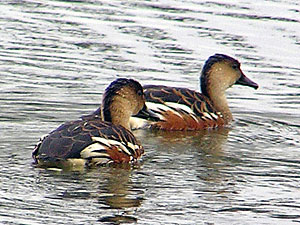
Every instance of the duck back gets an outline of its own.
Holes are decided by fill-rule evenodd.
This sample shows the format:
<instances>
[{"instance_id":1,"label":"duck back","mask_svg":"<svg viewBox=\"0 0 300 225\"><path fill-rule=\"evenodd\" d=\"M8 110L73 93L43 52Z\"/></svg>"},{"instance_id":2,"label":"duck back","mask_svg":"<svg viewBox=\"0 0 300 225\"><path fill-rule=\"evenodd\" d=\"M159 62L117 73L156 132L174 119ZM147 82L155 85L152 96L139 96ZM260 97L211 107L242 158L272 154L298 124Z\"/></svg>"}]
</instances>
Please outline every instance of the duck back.
<instances>
[{"instance_id":1,"label":"duck back","mask_svg":"<svg viewBox=\"0 0 300 225\"><path fill-rule=\"evenodd\" d=\"M222 115L215 110L210 101L206 96L198 92L185 88L172 87L157 85L144 85L144 91L146 98L146 106L160 118L160 121L153 123L149 122L149 126L153 128L165 130L199 130L214 127L223 126L224 122L222 118ZM141 117L139 114L135 118ZM135 125L131 126L135 128Z\"/></svg>"},{"instance_id":2,"label":"duck back","mask_svg":"<svg viewBox=\"0 0 300 225\"><path fill-rule=\"evenodd\" d=\"M130 162L135 160L143 154L144 150L140 143L135 138L132 133L123 127L118 125L114 125L109 122L101 121L97 115L86 120L85 119L64 123L41 140L36 146L33 152L33 157L37 163L63 161L69 159L76 159L80 158L84 159L86 164L103 164L112 162L121 163Z\"/></svg>"}]
</instances>

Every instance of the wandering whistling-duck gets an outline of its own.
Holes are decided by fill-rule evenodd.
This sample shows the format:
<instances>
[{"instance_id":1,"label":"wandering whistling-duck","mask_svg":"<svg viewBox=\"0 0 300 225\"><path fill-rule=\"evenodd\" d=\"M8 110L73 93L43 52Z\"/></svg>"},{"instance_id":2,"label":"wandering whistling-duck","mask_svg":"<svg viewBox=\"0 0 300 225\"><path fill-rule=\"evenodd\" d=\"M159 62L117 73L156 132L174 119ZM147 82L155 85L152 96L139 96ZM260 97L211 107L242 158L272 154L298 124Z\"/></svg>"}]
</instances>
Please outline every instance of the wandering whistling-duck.
<instances>
[{"instance_id":1,"label":"wandering whistling-duck","mask_svg":"<svg viewBox=\"0 0 300 225\"><path fill-rule=\"evenodd\" d=\"M200 77L201 87L201 93L185 88L170 87L157 85L148 85L144 86L144 90L146 97L146 104L149 109L156 114L159 120L154 122L149 121L145 116L139 114L130 118L130 124L132 129L150 127L155 129L170 130L198 130L223 126L228 124L233 119L232 114L228 106L225 90L235 84L245 85L257 89L258 85L245 76L240 67L240 63L235 59L223 54L215 54L206 61Z\"/></svg>"},{"instance_id":2,"label":"wandering whistling-duck","mask_svg":"<svg viewBox=\"0 0 300 225\"><path fill-rule=\"evenodd\" d=\"M121 78L114 81L106 88L99 113L84 117L79 120L64 123L59 127L43 138L39 142L36 146L32 154L33 158L37 164L41 166L58 167L87 165L88 166L112 163L127 163L136 161L144 152L144 150L140 143L129 130L130 129L129 122L130 116L140 113L151 118L151 112L146 108L145 101L145 97L142 86L136 80Z\"/></svg>"}]
</instances>

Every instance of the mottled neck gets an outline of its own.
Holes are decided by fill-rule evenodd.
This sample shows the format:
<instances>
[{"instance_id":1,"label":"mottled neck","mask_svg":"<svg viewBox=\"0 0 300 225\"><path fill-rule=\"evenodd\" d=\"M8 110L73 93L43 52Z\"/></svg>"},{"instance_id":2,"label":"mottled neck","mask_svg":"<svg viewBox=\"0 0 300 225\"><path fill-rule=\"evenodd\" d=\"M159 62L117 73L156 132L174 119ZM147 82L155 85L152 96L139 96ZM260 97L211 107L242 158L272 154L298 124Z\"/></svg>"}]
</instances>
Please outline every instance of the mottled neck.
<instances>
[{"instance_id":1,"label":"mottled neck","mask_svg":"<svg viewBox=\"0 0 300 225\"><path fill-rule=\"evenodd\" d=\"M205 96L209 98L214 108L223 115L225 122L226 123L230 122L233 118L232 119L232 114L229 108L225 91L228 87L229 86L217 77L219 77L225 76L222 74L217 74L219 73L223 73L225 72L221 69L217 69L212 72L214 73L210 75L211 71L207 74L201 78L201 86L202 92Z\"/></svg>"},{"instance_id":2,"label":"mottled neck","mask_svg":"<svg viewBox=\"0 0 300 225\"><path fill-rule=\"evenodd\" d=\"M113 100L111 102L102 104L101 116L105 122L106 121L113 123L115 125L120 125L126 128L126 129L130 129L129 122L130 116L131 118L132 113L128 108L129 103L126 99L115 96Z\"/></svg>"},{"instance_id":3,"label":"mottled neck","mask_svg":"<svg viewBox=\"0 0 300 225\"><path fill-rule=\"evenodd\" d=\"M228 123L233 119L232 114L229 108L227 100L225 93L226 92L221 92L217 90L211 89L213 90L209 91L209 98L211 101L215 109L222 114L226 124L227 123Z\"/></svg>"}]
</instances>

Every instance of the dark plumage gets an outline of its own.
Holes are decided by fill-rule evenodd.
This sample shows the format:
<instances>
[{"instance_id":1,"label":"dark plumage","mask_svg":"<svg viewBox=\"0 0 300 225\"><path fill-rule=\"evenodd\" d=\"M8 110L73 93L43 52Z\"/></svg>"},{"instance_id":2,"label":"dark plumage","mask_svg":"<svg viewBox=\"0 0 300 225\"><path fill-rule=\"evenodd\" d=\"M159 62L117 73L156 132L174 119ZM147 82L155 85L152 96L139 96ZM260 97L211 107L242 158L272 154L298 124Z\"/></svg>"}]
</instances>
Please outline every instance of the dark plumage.
<instances>
[{"instance_id":1,"label":"dark plumage","mask_svg":"<svg viewBox=\"0 0 300 225\"><path fill-rule=\"evenodd\" d=\"M72 165L78 164L78 162L83 165L96 165L114 162L117 163L126 163L136 161L144 152L142 145L137 141L132 133L127 128L126 130L130 115L134 115L141 110L147 110L142 86L136 80L120 78L111 83L106 89L103 98L103 110L105 115L104 119L108 121L102 121L100 114L94 114L75 121L67 122L63 124L40 140L33 151L32 155L36 163L43 166L60 166L67 163ZM114 114L110 111L114 108L121 108L124 110ZM113 124L114 116L119 114L118 119L118 123ZM129 101L133 104L131 105L122 105L123 101ZM122 114L123 111L129 112L127 116ZM129 107L134 106L134 109Z\"/></svg>"},{"instance_id":2,"label":"dark plumage","mask_svg":"<svg viewBox=\"0 0 300 225\"><path fill-rule=\"evenodd\" d=\"M235 84L245 85L257 89L259 86L244 75L240 67L240 63L235 59L229 56L222 54L216 54L208 58L203 67L200 78L201 88L202 93L184 88L163 86L159 85L148 85L144 86L146 99L146 104L161 120L153 122L144 120L144 118L138 115L131 118L131 126L135 128L150 127L155 129L172 130L198 130L222 126L227 124L233 119L227 103L225 92L228 88Z\"/></svg>"}]
</instances>

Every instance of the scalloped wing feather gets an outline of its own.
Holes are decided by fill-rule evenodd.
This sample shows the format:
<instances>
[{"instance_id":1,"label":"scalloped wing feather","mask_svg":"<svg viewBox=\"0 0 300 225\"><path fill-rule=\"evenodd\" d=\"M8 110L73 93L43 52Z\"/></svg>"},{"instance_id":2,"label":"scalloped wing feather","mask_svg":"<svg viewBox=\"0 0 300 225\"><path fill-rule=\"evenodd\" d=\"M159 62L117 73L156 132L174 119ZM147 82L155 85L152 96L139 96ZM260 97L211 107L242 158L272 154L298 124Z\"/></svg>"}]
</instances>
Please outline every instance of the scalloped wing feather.
<instances>
[{"instance_id":1,"label":"scalloped wing feather","mask_svg":"<svg viewBox=\"0 0 300 225\"><path fill-rule=\"evenodd\" d=\"M37 163L40 161L57 161L71 159L82 158L86 160L88 164L100 164L114 162L118 163L129 162L136 160L144 153L144 149L135 138L131 132L121 126L117 126L110 123L99 120L98 118L94 119L89 118L88 120L79 120L65 123L45 137L46 138L40 140L34 149L33 153L33 157Z\"/></svg>"},{"instance_id":2,"label":"scalloped wing feather","mask_svg":"<svg viewBox=\"0 0 300 225\"><path fill-rule=\"evenodd\" d=\"M132 121L132 127L138 127L138 122L145 127L149 126L153 128L167 130L198 130L218 127L224 125L224 120L221 114L214 109L208 98L201 93L184 88L177 88L164 86L150 85L144 86L146 98L146 103L147 107L157 114L160 119L158 122L152 122L144 120L142 122L135 117Z\"/></svg>"}]
</instances>

